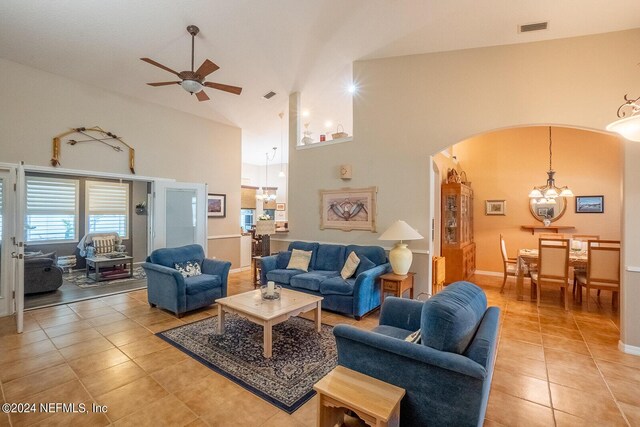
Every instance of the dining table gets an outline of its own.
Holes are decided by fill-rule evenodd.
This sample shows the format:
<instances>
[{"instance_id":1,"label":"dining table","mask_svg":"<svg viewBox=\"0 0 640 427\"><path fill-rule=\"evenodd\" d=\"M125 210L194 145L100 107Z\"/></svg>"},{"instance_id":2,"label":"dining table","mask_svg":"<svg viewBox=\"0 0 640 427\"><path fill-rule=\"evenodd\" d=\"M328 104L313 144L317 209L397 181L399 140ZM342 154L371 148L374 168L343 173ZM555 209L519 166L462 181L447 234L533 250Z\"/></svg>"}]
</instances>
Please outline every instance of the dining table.
<instances>
[{"instance_id":1,"label":"dining table","mask_svg":"<svg viewBox=\"0 0 640 427\"><path fill-rule=\"evenodd\" d=\"M539 256L539 249L519 249L518 253L516 271L516 290L517 300L524 300L523 289L525 275L528 276L532 266L537 265ZM576 267L586 269L588 258L587 251L584 249L570 249L569 256L569 262L570 272L569 277L573 279L573 271ZM537 298L535 286L531 286L531 299L533 302Z\"/></svg>"}]
</instances>

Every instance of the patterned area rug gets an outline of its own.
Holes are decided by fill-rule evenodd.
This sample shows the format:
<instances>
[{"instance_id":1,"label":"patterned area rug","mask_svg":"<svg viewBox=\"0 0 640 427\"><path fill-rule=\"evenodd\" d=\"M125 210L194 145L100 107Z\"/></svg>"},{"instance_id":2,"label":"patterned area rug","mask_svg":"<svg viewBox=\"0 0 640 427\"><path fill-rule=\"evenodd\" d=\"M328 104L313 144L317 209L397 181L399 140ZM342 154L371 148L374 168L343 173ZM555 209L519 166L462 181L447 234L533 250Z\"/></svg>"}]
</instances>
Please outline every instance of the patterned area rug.
<instances>
[{"instance_id":1,"label":"patterned area rug","mask_svg":"<svg viewBox=\"0 0 640 427\"><path fill-rule=\"evenodd\" d=\"M100 286L106 286L112 284L123 283L136 280L141 280L146 279L146 273L142 267L134 267L133 277L129 278L124 278L106 281L95 282L93 279L86 277L86 273L83 271L74 272L69 275L64 275L64 280L81 288L90 288Z\"/></svg>"},{"instance_id":2,"label":"patterned area rug","mask_svg":"<svg viewBox=\"0 0 640 427\"><path fill-rule=\"evenodd\" d=\"M298 317L294 317L273 327L273 355L271 359L263 358L263 328L235 314L227 314L225 318L225 334L221 336L216 334L218 318L213 317L156 334L174 346L207 366L288 413L292 413L315 394L312 388L315 383L337 365L337 354L336 345L331 326L322 325L322 333L315 332L315 322Z\"/></svg>"}]
</instances>

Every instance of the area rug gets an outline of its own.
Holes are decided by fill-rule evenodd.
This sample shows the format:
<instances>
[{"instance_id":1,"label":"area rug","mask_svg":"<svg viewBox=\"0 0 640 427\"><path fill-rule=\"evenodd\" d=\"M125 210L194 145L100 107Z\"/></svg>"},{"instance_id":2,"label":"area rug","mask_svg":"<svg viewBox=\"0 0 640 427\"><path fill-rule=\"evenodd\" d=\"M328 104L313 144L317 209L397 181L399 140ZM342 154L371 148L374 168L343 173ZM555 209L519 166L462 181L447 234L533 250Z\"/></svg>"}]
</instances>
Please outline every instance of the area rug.
<instances>
[{"instance_id":1,"label":"area rug","mask_svg":"<svg viewBox=\"0 0 640 427\"><path fill-rule=\"evenodd\" d=\"M100 286L107 286L113 284L123 283L136 280L141 280L146 279L146 273L142 267L134 267L133 273L133 277L97 282L90 278L86 277L85 271L77 271L64 276L64 280L81 288L90 288Z\"/></svg>"},{"instance_id":2,"label":"area rug","mask_svg":"<svg viewBox=\"0 0 640 427\"><path fill-rule=\"evenodd\" d=\"M273 354L271 359L263 358L263 328L237 315L229 314L225 316L225 334L216 335L218 318L213 317L155 334L205 365L288 413L292 413L314 395L313 385L337 365L337 354L336 345L331 326L322 325L320 334L315 330L315 322L299 317L294 317L273 327Z\"/></svg>"}]
</instances>

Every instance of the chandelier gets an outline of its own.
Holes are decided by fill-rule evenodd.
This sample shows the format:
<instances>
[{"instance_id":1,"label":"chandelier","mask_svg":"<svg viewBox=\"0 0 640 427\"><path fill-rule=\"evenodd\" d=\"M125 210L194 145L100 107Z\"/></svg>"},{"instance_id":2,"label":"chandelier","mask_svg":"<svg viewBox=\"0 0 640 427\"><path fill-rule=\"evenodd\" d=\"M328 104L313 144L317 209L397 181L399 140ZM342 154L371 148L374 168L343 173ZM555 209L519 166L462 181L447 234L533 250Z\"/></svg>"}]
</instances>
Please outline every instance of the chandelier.
<instances>
[{"instance_id":1,"label":"chandelier","mask_svg":"<svg viewBox=\"0 0 640 427\"><path fill-rule=\"evenodd\" d=\"M640 142L640 97L633 99L629 99L627 94L624 97L625 102L618 108L617 115L620 119L608 125L606 129L617 133L632 141Z\"/></svg>"},{"instance_id":2,"label":"chandelier","mask_svg":"<svg viewBox=\"0 0 640 427\"><path fill-rule=\"evenodd\" d=\"M560 187L556 186L554 177L555 172L552 168L552 144L551 127L549 127L549 170L547 173L548 176L546 185L534 187L532 191L529 193L529 197L535 199L534 203L554 204L556 203L555 199L558 197L573 197L574 195L572 191L566 186Z\"/></svg>"},{"instance_id":3,"label":"chandelier","mask_svg":"<svg viewBox=\"0 0 640 427\"><path fill-rule=\"evenodd\" d=\"M277 197L274 190L273 194L269 192L268 183L268 167L269 161L274 159L277 151L277 147L273 147L273 152L270 157L268 151L265 155L265 185L259 188L255 196L257 200L268 201L275 201Z\"/></svg>"}]
</instances>

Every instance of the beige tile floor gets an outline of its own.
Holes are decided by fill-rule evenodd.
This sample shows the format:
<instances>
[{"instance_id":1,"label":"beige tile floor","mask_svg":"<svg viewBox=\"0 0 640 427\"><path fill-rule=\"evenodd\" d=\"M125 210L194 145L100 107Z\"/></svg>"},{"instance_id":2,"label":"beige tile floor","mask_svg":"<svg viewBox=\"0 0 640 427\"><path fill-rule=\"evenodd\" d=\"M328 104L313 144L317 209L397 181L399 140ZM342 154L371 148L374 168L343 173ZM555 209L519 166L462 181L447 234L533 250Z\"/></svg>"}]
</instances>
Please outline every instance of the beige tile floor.
<instances>
[{"instance_id":1,"label":"beige tile floor","mask_svg":"<svg viewBox=\"0 0 640 427\"><path fill-rule=\"evenodd\" d=\"M292 415L285 413L196 362L153 335L158 331L213 315L215 310L202 310L179 319L166 312L148 307L145 290L27 312L25 316L25 333L16 335L12 317L0 319L0 385L2 402L84 403L107 406L109 412L88 414L47 413L0 415L0 426L44 425L191 426L314 426L316 414L316 398L312 399ZM484 288L491 304L503 308L502 325L496 366L485 426L545 425L640 425L640 358L620 353L616 346L619 335L617 313L611 311L609 295L593 303L589 313L576 304L569 313L561 309L558 291L545 290L540 310L531 301L516 301L513 281L504 294L498 293L500 282L496 277L478 276L473 280ZM323 313L323 321L328 324L349 323L368 329L378 324L378 313L358 321L335 314ZM252 289L248 272L230 275L230 294Z\"/></svg>"}]
</instances>

